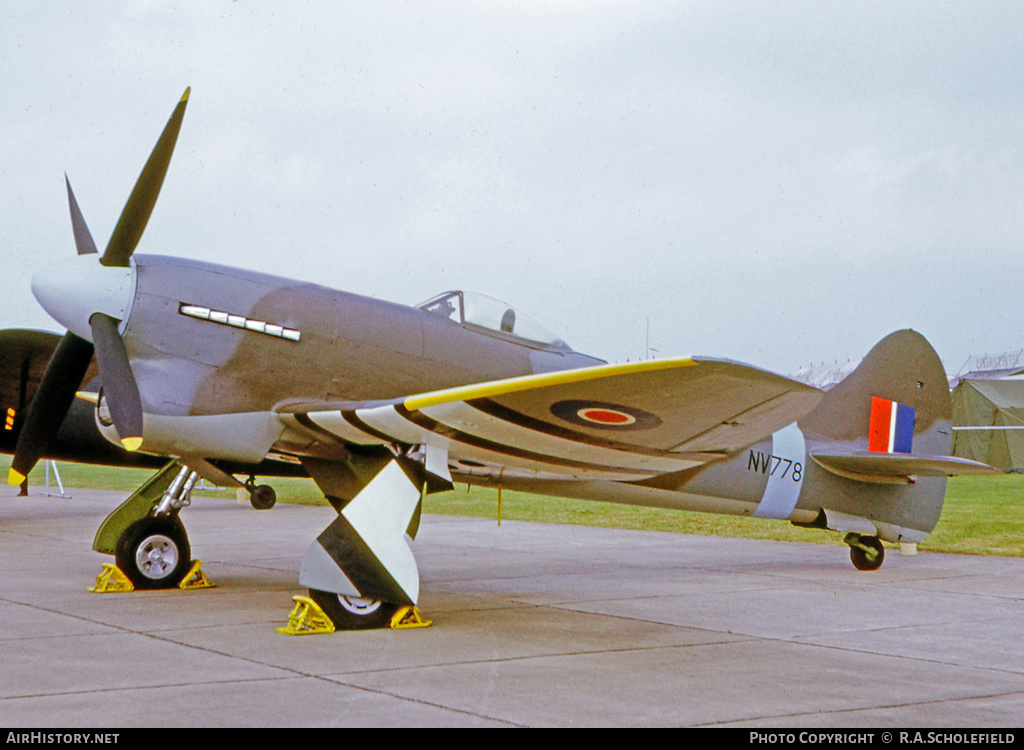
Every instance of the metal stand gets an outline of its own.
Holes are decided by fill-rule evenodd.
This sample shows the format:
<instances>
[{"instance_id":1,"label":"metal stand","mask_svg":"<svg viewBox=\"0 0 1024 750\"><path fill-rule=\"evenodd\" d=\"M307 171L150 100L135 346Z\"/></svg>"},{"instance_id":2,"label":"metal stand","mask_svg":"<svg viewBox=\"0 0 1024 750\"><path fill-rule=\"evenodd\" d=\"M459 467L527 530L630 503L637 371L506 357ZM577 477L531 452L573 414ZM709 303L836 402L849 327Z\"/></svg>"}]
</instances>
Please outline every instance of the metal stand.
<instances>
[{"instance_id":1,"label":"metal stand","mask_svg":"<svg viewBox=\"0 0 1024 750\"><path fill-rule=\"evenodd\" d=\"M58 470L55 461L47 460L45 463L45 488L43 494L50 497L58 497L68 499L72 497L66 493ZM50 479L51 467L60 491L59 494L50 491Z\"/></svg>"}]
</instances>

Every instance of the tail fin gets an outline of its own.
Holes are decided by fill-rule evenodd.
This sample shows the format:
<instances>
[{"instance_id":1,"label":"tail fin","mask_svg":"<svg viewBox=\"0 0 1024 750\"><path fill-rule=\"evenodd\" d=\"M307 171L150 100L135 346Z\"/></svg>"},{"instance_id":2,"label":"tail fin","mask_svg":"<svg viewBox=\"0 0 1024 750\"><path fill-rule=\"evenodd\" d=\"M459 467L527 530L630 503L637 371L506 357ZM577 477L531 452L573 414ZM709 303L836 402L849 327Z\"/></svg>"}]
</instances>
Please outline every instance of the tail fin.
<instances>
[{"instance_id":1,"label":"tail fin","mask_svg":"<svg viewBox=\"0 0 1024 750\"><path fill-rule=\"evenodd\" d=\"M817 407L801 421L817 481L806 483L822 512L820 522L832 529L879 536L889 541L919 542L933 530L941 514L947 476L966 473L992 473L990 466L952 457L951 398L944 369L935 351L923 336L912 330L901 330L887 336L871 350L857 369L828 392Z\"/></svg>"},{"instance_id":2,"label":"tail fin","mask_svg":"<svg viewBox=\"0 0 1024 750\"><path fill-rule=\"evenodd\" d=\"M953 434L949 431L952 410L950 393L944 369L935 351L922 335L912 330L902 330L891 334L877 344L853 372L829 391L815 410L800 423L805 431L867 451L871 423L872 397L882 398L914 409L913 441L914 453L926 452L933 455L950 455Z\"/></svg>"}]
</instances>

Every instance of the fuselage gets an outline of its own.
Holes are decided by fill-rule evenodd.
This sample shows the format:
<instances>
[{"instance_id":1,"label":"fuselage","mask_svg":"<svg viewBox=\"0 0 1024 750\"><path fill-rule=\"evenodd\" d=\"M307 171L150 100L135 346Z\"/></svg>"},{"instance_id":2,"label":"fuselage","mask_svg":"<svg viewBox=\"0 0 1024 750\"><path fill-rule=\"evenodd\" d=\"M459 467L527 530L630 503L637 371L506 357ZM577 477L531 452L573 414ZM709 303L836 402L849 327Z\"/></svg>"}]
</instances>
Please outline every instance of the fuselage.
<instances>
[{"instance_id":1,"label":"fuselage","mask_svg":"<svg viewBox=\"0 0 1024 750\"><path fill-rule=\"evenodd\" d=\"M138 386L145 417L143 450L169 455L193 455L241 461L258 461L280 438L280 423L271 415L298 404L361 403L393 399L444 388L516 376L600 364L601 360L574 352L564 344L538 342L411 307L336 290L320 285L183 258L137 255L131 259L131 283L122 280L126 269L114 269L120 301L103 303L122 316L120 330ZM81 321L48 304L45 291L36 294L55 318L88 338L87 318ZM99 410L101 430L111 441L118 436ZM61 304L75 292L62 290ZM83 300L84 311L96 304Z\"/></svg>"},{"instance_id":2,"label":"fuselage","mask_svg":"<svg viewBox=\"0 0 1024 750\"><path fill-rule=\"evenodd\" d=\"M188 416L275 410L290 402L360 402L391 399L446 387L533 373L599 364L600 360L565 349L553 348L466 326L419 309L306 283L192 260L154 256L136 256L137 289L122 333L139 383L146 415Z\"/></svg>"}]
</instances>

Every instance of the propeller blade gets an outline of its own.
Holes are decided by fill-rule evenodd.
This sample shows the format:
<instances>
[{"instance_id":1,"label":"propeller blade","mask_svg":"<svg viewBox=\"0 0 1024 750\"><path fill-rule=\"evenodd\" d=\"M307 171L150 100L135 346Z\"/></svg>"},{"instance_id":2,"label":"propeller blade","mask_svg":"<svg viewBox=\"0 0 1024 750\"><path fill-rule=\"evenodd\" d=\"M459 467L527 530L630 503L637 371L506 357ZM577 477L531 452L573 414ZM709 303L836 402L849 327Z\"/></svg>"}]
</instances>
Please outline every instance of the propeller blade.
<instances>
[{"instance_id":1,"label":"propeller blade","mask_svg":"<svg viewBox=\"0 0 1024 750\"><path fill-rule=\"evenodd\" d=\"M96 313L91 316L90 322L103 389L113 422L123 446L130 451L138 450L142 441L143 412L138 387L131 369L125 345L118 332L118 320L103 313Z\"/></svg>"},{"instance_id":2,"label":"propeller blade","mask_svg":"<svg viewBox=\"0 0 1024 750\"><path fill-rule=\"evenodd\" d=\"M65 173L65 178L69 202L75 242L78 254L81 255L97 253L97 249L75 197L68 178Z\"/></svg>"},{"instance_id":3,"label":"propeller blade","mask_svg":"<svg viewBox=\"0 0 1024 750\"><path fill-rule=\"evenodd\" d=\"M188 87L175 109L141 173L125 206L100 262L105 266L129 266L129 260L141 237L159 194L181 125L190 92Z\"/></svg>"},{"instance_id":4,"label":"propeller blade","mask_svg":"<svg viewBox=\"0 0 1024 750\"><path fill-rule=\"evenodd\" d=\"M20 432L8 478L9 485L20 485L45 452L58 431L72 403L93 356L94 348L90 342L68 331L59 343L52 356L30 406Z\"/></svg>"}]
</instances>

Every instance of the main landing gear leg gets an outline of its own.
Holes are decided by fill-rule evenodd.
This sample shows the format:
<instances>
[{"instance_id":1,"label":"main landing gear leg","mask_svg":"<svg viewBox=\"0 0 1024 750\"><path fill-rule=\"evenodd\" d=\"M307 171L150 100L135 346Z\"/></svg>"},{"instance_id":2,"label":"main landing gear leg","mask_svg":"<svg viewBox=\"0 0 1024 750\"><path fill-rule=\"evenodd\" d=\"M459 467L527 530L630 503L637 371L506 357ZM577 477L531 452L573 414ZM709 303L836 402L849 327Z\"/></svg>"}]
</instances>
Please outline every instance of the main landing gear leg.
<instances>
[{"instance_id":1,"label":"main landing gear leg","mask_svg":"<svg viewBox=\"0 0 1024 750\"><path fill-rule=\"evenodd\" d=\"M421 490L405 473L397 461L392 460L374 479L341 510L338 517L317 539L309 549L301 566L299 583L309 588L310 597L330 619L337 630L388 627L401 608L414 608L419 594L419 576L415 559L404 538L420 502Z\"/></svg>"},{"instance_id":2,"label":"main landing gear leg","mask_svg":"<svg viewBox=\"0 0 1024 750\"><path fill-rule=\"evenodd\" d=\"M178 587L195 567L191 559L191 552L186 531L178 516L180 509L189 505L191 489L199 477L196 473L177 462L171 462L156 474L103 521L94 539L93 548L100 552L114 555L117 567L129 580L136 589L158 589Z\"/></svg>"}]
</instances>

